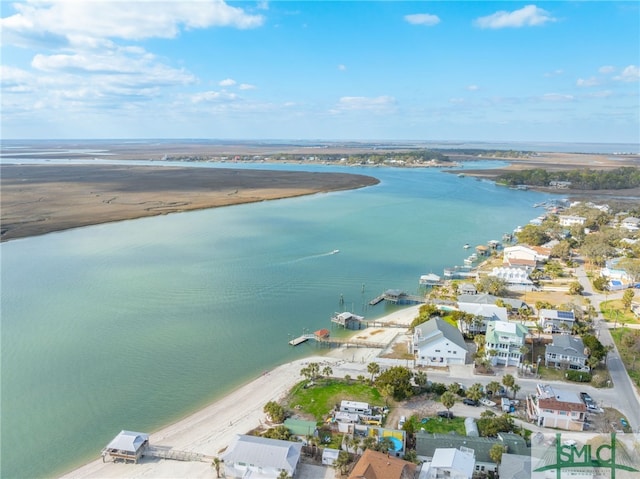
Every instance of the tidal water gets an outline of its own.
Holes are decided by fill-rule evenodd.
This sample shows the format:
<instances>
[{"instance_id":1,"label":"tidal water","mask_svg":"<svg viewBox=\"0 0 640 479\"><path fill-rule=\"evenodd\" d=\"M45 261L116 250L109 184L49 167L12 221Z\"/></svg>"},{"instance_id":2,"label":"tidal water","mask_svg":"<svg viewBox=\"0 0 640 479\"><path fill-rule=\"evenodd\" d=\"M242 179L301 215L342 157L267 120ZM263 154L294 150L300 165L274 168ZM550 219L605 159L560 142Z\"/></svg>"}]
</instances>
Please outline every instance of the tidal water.
<instances>
[{"instance_id":1,"label":"tidal water","mask_svg":"<svg viewBox=\"0 0 640 479\"><path fill-rule=\"evenodd\" d=\"M390 287L416 293L420 275L458 264L469 254L463 244L485 244L540 214L532 206L550 196L528 191L518 191L432 169L351 168L346 171L379 177L381 184L369 188L155 217L76 229L1 244L1 299L1 478L53 477L98 457L103 446L122 429L151 432L179 419L261 374L264 370L299 357L319 352L311 343L292 349L287 340L305 330L331 328L330 315L344 308L373 319L387 313L389 306L368 307L368 301ZM343 170L337 167L251 166L265 168Z\"/></svg>"}]
</instances>

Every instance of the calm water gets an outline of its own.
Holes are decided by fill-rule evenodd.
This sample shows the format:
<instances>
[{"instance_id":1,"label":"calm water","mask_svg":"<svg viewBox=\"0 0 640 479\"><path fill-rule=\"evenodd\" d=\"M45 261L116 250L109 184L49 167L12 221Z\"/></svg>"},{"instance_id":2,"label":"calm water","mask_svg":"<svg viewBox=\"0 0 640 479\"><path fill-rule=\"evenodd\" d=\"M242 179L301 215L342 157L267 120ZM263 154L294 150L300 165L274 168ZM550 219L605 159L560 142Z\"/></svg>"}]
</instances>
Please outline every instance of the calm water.
<instances>
[{"instance_id":1,"label":"calm water","mask_svg":"<svg viewBox=\"0 0 640 479\"><path fill-rule=\"evenodd\" d=\"M306 329L330 327L329 316L340 308L339 299L343 294L346 308L371 318L386 314L385 305L367 308L367 302L388 287L415 293L419 276L461 263L468 253L461 247L499 238L540 213L531 206L549 196L497 187L490 183L431 170L348 169L380 178L381 184L365 189L150 218L85 228L2 244L1 429L3 478L52 477L99 456L101 448L121 429L151 432L186 415L273 366L317 351L311 344L292 349L286 341ZM339 248L340 254L326 254Z\"/></svg>"}]
</instances>

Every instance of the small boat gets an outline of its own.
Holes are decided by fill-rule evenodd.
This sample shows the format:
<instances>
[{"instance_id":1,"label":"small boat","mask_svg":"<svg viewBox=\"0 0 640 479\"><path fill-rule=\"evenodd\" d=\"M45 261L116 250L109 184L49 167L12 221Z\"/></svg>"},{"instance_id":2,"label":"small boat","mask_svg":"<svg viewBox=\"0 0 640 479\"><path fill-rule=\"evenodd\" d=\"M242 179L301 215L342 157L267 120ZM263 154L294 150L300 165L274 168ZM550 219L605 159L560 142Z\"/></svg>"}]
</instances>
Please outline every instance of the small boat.
<instances>
[{"instance_id":1,"label":"small boat","mask_svg":"<svg viewBox=\"0 0 640 479\"><path fill-rule=\"evenodd\" d=\"M470 246L468 243L464 245L463 248L465 249L469 249L470 247Z\"/></svg>"},{"instance_id":2,"label":"small boat","mask_svg":"<svg viewBox=\"0 0 640 479\"><path fill-rule=\"evenodd\" d=\"M340 252L340 250L338 249L336 249L332 251L331 254L336 254Z\"/></svg>"}]
</instances>

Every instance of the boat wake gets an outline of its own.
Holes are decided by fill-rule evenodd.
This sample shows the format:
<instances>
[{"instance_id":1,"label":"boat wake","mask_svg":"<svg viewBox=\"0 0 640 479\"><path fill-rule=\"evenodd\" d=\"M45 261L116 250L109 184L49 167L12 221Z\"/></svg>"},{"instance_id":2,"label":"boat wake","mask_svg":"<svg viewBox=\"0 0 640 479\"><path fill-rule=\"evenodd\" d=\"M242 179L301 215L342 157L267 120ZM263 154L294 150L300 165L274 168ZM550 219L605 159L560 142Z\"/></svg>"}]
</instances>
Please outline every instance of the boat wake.
<instances>
[{"instance_id":1,"label":"boat wake","mask_svg":"<svg viewBox=\"0 0 640 479\"><path fill-rule=\"evenodd\" d=\"M282 264L289 264L306 261L315 259L334 255L339 253L341 251L337 249L329 252L318 254L306 256L288 261L287 261Z\"/></svg>"}]
</instances>

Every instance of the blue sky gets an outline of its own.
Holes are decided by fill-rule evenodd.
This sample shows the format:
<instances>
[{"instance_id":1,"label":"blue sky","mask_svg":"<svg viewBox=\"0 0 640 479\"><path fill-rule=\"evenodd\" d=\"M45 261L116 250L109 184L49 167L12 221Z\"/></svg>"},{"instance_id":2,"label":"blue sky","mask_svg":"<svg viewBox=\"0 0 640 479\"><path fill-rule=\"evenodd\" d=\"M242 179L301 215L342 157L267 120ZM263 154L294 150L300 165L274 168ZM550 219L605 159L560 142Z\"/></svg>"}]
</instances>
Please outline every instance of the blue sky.
<instances>
[{"instance_id":1,"label":"blue sky","mask_svg":"<svg viewBox=\"0 0 640 479\"><path fill-rule=\"evenodd\" d=\"M226 2L211 0L143 1L97 0L41 0L10 2L2 1L2 20L2 138L214 138L221 139L432 140L604 142L640 143L640 4L635 1L523 2L417 1L292 1Z\"/></svg>"}]
</instances>

